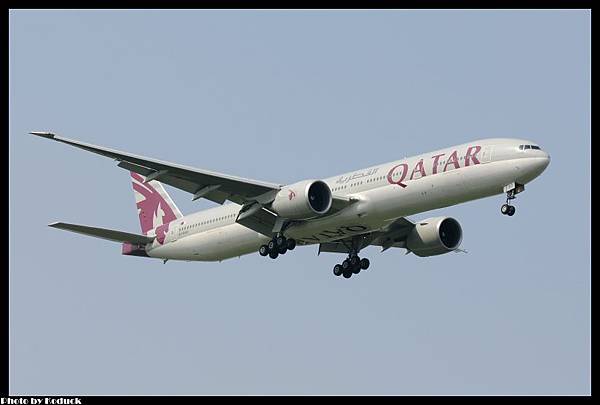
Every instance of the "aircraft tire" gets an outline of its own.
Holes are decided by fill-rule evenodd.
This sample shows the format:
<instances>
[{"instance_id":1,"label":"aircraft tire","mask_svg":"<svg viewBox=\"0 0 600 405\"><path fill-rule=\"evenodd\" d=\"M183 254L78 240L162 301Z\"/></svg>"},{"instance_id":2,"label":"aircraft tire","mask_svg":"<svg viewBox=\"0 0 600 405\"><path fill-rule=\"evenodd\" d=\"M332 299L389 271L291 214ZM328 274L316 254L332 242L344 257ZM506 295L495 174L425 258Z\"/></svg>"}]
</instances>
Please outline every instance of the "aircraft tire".
<instances>
[{"instance_id":1,"label":"aircraft tire","mask_svg":"<svg viewBox=\"0 0 600 405\"><path fill-rule=\"evenodd\" d=\"M259 249L259 254L264 257L265 255L266 257L269 253L269 249L267 245L261 245Z\"/></svg>"}]
</instances>

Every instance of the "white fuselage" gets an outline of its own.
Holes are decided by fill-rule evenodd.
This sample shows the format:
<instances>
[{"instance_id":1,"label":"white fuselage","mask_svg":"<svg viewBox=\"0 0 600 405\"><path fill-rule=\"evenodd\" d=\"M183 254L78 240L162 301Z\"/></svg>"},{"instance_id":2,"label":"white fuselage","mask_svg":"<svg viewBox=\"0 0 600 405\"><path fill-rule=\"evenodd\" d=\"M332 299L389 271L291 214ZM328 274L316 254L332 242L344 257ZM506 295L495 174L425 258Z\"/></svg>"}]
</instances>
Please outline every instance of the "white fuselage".
<instances>
[{"instance_id":1,"label":"white fuselage","mask_svg":"<svg viewBox=\"0 0 600 405\"><path fill-rule=\"evenodd\" d=\"M499 138L480 140L324 179L334 196L354 197L359 201L334 214L301 222L286 229L286 236L297 240L300 245L317 244L379 230L395 219L502 193L505 186L514 182L526 184L541 174L549 163L549 155L541 149L519 149L519 145L536 145L528 140ZM235 222L241 205L231 203L185 216L173 222L162 244L156 241L145 249L150 257L180 260L207 261L217 261L256 252L261 245L267 243L270 238ZM288 192L284 186L280 192Z\"/></svg>"}]
</instances>

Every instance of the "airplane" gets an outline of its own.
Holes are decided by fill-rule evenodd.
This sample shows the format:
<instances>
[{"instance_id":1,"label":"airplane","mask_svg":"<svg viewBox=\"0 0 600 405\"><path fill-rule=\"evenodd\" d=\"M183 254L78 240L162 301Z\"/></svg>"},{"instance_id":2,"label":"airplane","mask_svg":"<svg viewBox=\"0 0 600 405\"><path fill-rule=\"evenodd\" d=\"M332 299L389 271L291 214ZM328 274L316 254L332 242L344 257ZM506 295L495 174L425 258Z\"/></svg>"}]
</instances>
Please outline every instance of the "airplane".
<instances>
[{"instance_id":1,"label":"airplane","mask_svg":"<svg viewBox=\"0 0 600 405\"><path fill-rule=\"evenodd\" d=\"M391 248L401 248L420 257L425 257L461 251L462 229L458 221L452 217L442 216L413 221L408 216L500 194L506 194L506 201L501 207L502 215L513 216L516 208L510 202L525 189L525 185L540 175L550 163L550 156L534 142L521 139L499 138L483 139L323 179L307 179L286 185L243 178L149 158L61 137L49 132L29 132L34 135L63 143L114 159L118 166L130 172L142 234L61 222L50 223L50 227L122 243L122 255L185 261L219 261L256 252L274 259L300 246L318 245L318 254L323 252L344 253L347 258L333 267L333 275L348 278L370 268L369 260L358 255L366 246L380 246L384 252ZM186 191L192 195L192 200L203 198L219 204L219 206L187 215L181 213L161 183Z\"/></svg>"}]
</instances>

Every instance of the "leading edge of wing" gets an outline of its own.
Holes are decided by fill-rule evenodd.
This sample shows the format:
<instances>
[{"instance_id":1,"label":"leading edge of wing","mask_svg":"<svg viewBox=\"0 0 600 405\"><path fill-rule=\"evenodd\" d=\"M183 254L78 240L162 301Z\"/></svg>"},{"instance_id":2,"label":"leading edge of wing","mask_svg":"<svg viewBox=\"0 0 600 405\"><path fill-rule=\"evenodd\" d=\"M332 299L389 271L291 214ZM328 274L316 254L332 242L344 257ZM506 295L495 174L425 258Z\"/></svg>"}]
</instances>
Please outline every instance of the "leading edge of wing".
<instances>
[{"instance_id":1,"label":"leading edge of wing","mask_svg":"<svg viewBox=\"0 0 600 405\"><path fill-rule=\"evenodd\" d=\"M149 163L155 164L191 172L195 172L201 175L212 176L236 182L241 182L273 190L279 190L281 185L267 182L243 178L206 170L159 160L129 153L117 150L78 141L62 137L50 132L31 131L30 134L60 142L92 152L101 155L121 161L126 161L143 165Z\"/></svg>"}]
</instances>

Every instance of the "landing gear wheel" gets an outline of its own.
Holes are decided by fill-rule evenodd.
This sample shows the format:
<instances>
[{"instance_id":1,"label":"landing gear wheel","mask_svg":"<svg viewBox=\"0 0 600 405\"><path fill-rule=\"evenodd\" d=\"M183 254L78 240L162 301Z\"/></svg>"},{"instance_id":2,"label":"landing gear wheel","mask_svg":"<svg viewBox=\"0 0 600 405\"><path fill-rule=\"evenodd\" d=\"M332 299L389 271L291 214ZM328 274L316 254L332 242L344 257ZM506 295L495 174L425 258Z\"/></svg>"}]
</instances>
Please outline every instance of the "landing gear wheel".
<instances>
[{"instance_id":1,"label":"landing gear wheel","mask_svg":"<svg viewBox=\"0 0 600 405\"><path fill-rule=\"evenodd\" d=\"M287 239L287 249L290 250L294 250L295 246L296 248L296 243L295 239Z\"/></svg>"},{"instance_id":2,"label":"landing gear wheel","mask_svg":"<svg viewBox=\"0 0 600 405\"><path fill-rule=\"evenodd\" d=\"M287 248L285 246L281 248L279 248L278 253L282 255L286 253L287 252Z\"/></svg>"},{"instance_id":3,"label":"landing gear wheel","mask_svg":"<svg viewBox=\"0 0 600 405\"><path fill-rule=\"evenodd\" d=\"M343 270L345 271L349 271L351 268L351 267L350 263L348 259L347 259L343 261L341 265Z\"/></svg>"},{"instance_id":4,"label":"landing gear wheel","mask_svg":"<svg viewBox=\"0 0 600 405\"><path fill-rule=\"evenodd\" d=\"M507 213L508 216L512 216L514 215L516 210L514 206L509 206L509 211Z\"/></svg>"},{"instance_id":5,"label":"landing gear wheel","mask_svg":"<svg viewBox=\"0 0 600 405\"><path fill-rule=\"evenodd\" d=\"M369 269L368 268L370 264L369 260L365 258L364 258L360 260L360 268L363 270Z\"/></svg>"},{"instance_id":6,"label":"landing gear wheel","mask_svg":"<svg viewBox=\"0 0 600 405\"><path fill-rule=\"evenodd\" d=\"M352 276L352 272L348 270L344 270L342 274L343 274L343 277L347 279L351 277Z\"/></svg>"},{"instance_id":7,"label":"landing gear wheel","mask_svg":"<svg viewBox=\"0 0 600 405\"><path fill-rule=\"evenodd\" d=\"M267 246L269 250L270 252L271 250L271 252L275 250L276 245L274 240L270 240L272 241L269 241Z\"/></svg>"},{"instance_id":8,"label":"landing gear wheel","mask_svg":"<svg viewBox=\"0 0 600 405\"><path fill-rule=\"evenodd\" d=\"M280 248L286 245L286 238L282 236L277 236L275 239L275 244Z\"/></svg>"},{"instance_id":9,"label":"landing gear wheel","mask_svg":"<svg viewBox=\"0 0 600 405\"><path fill-rule=\"evenodd\" d=\"M340 264L336 264L333 269L333 273L335 276L339 276L342 275L343 272L342 267Z\"/></svg>"},{"instance_id":10,"label":"landing gear wheel","mask_svg":"<svg viewBox=\"0 0 600 405\"><path fill-rule=\"evenodd\" d=\"M276 259L278 257L279 253L276 251L272 251L269 253L269 257L273 259Z\"/></svg>"},{"instance_id":11,"label":"landing gear wheel","mask_svg":"<svg viewBox=\"0 0 600 405\"><path fill-rule=\"evenodd\" d=\"M501 213L504 215L508 215L508 214L510 211L511 206L507 204L503 204L501 207Z\"/></svg>"},{"instance_id":12,"label":"landing gear wheel","mask_svg":"<svg viewBox=\"0 0 600 405\"><path fill-rule=\"evenodd\" d=\"M259 254L262 256L267 256L269 253L269 249L267 245L261 245L259 249Z\"/></svg>"},{"instance_id":13,"label":"landing gear wheel","mask_svg":"<svg viewBox=\"0 0 600 405\"><path fill-rule=\"evenodd\" d=\"M348 260L350 260L350 264L354 267L356 267L360 262L360 258L357 256L353 256Z\"/></svg>"},{"instance_id":14,"label":"landing gear wheel","mask_svg":"<svg viewBox=\"0 0 600 405\"><path fill-rule=\"evenodd\" d=\"M361 271L360 262L358 263L352 267L352 272L353 274L357 274Z\"/></svg>"}]
</instances>

